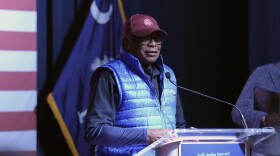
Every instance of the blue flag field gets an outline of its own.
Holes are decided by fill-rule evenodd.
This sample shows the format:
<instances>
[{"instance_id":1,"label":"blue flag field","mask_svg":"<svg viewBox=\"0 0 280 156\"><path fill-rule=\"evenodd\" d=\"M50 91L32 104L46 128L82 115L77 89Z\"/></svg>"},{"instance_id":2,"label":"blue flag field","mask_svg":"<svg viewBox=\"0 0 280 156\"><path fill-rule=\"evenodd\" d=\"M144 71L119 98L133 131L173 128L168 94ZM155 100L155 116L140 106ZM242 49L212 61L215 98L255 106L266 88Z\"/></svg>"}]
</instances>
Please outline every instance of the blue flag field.
<instances>
[{"instance_id":1,"label":"blue flag field","mask_svg":"<svg viewBox=\"0 0 280 156\"><path fill-rule=\"evenodd\" d=\"M96 68L114 58L118 55L120 50L122 29L123 28L124 14L122 8L122 4L120 0L94 0L91 5L89 12L82 30L77 41L57 82L52 93L50 93L47 99L48 103L56 118L68 145L73 155L78 155L85 156L90 155L90 146L85 143L84 130L84 122L88 104L90 88L90 79L92 73Z\"/></svg>"}]
</instances>

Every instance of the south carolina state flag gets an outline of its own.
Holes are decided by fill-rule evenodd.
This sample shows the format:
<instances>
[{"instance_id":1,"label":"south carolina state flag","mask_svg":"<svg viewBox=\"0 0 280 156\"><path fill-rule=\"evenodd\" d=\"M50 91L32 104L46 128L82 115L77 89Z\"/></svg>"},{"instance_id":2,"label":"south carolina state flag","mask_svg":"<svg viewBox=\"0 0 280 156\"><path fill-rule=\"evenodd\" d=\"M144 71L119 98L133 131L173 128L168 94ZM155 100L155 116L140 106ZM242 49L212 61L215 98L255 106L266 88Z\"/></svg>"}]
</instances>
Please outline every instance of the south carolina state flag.
<instances>
[{"instance_id":1,"label":"south carolina state flag","mask_svg":"<svg viewBox=\"0 0 280 156\"><path fill-rule=\"evenodd\" d=\"M92 72L98 67L117 56L120 50L122 29L124 16L122 8L121 1L113 0L94 0L91 5L89 13L79 37L65 66L58 80L52 93L48 97L48 102L59 124L68 145L73 155L81 155L83 156L90 155L90 146L85 143L84 130L84 122L88 104L90 88L90 80Z\"/></svg>"}]
</instances>

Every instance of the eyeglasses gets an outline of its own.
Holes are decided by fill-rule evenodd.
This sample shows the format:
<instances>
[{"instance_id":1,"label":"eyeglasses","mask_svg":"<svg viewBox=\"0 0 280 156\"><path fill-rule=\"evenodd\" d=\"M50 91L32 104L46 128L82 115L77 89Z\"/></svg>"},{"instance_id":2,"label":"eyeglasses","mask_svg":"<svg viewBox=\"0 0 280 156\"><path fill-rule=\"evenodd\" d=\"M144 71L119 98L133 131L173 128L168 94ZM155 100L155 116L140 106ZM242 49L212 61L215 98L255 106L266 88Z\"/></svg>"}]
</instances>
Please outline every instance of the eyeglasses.
<instances>
[{"instance_id":1,"label":"eyeglasses","mask_svg":"<svg viewBox=\"0 0 280 156\"><path fill-rule=\"evenodd\" d=\"M138 44L139 42L139 45L147 45L151 43L153 40L157 45L161 45L163 41L163 37L161 36L155 35L157 36L150 36L142 37L137 40L139 40Z\"/></svg>"}]
</instances>

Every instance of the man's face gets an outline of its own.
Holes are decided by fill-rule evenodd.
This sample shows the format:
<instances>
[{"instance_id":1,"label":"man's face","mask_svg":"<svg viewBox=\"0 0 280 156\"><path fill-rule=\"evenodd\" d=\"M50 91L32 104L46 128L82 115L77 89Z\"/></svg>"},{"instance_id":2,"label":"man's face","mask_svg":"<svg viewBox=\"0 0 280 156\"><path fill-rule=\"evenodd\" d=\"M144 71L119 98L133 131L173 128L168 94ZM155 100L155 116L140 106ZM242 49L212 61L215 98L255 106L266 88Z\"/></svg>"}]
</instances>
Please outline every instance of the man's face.
<instances>
[{"instance_id":1,"label":"man's face","mask_svg":"<svg viewBox=\"0 0 280 156\"><path fill-rule=\"evenodd\" d=\"M160 55L160 51L162 46L162 42L163 38L158 32L155 32L147 36L141 37L137 37L136 41L132 49L133 53L134 56L138 58L142 65L146 66L150 66L151 64L156 62Z\"/></svg>"}]
</instances>

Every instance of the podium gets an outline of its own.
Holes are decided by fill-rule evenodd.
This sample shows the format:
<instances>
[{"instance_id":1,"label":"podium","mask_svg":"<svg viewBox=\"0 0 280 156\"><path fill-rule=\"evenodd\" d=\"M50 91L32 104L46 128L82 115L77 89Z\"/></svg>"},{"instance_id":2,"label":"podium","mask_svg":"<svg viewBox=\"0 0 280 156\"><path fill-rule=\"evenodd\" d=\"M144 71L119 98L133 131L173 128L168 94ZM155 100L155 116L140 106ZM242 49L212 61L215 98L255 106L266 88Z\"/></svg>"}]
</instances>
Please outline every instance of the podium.
<instances>
[{"instance_id":1,"label":"podium","mask_svg":"<svg viewBox=\"0 0 280 156\"><path fill-rule=\"evenodd\" d=\"M250 156L250 148L259 143L275 133L275 129L268 127L266 128L237 129L197 129L193 128L187 129L178 129L174 130L173 134L168 134L158 140L134 155L137 156ZM179 136L175 138L170 136L175 134Z\"/></svg>"}]
</instances>

